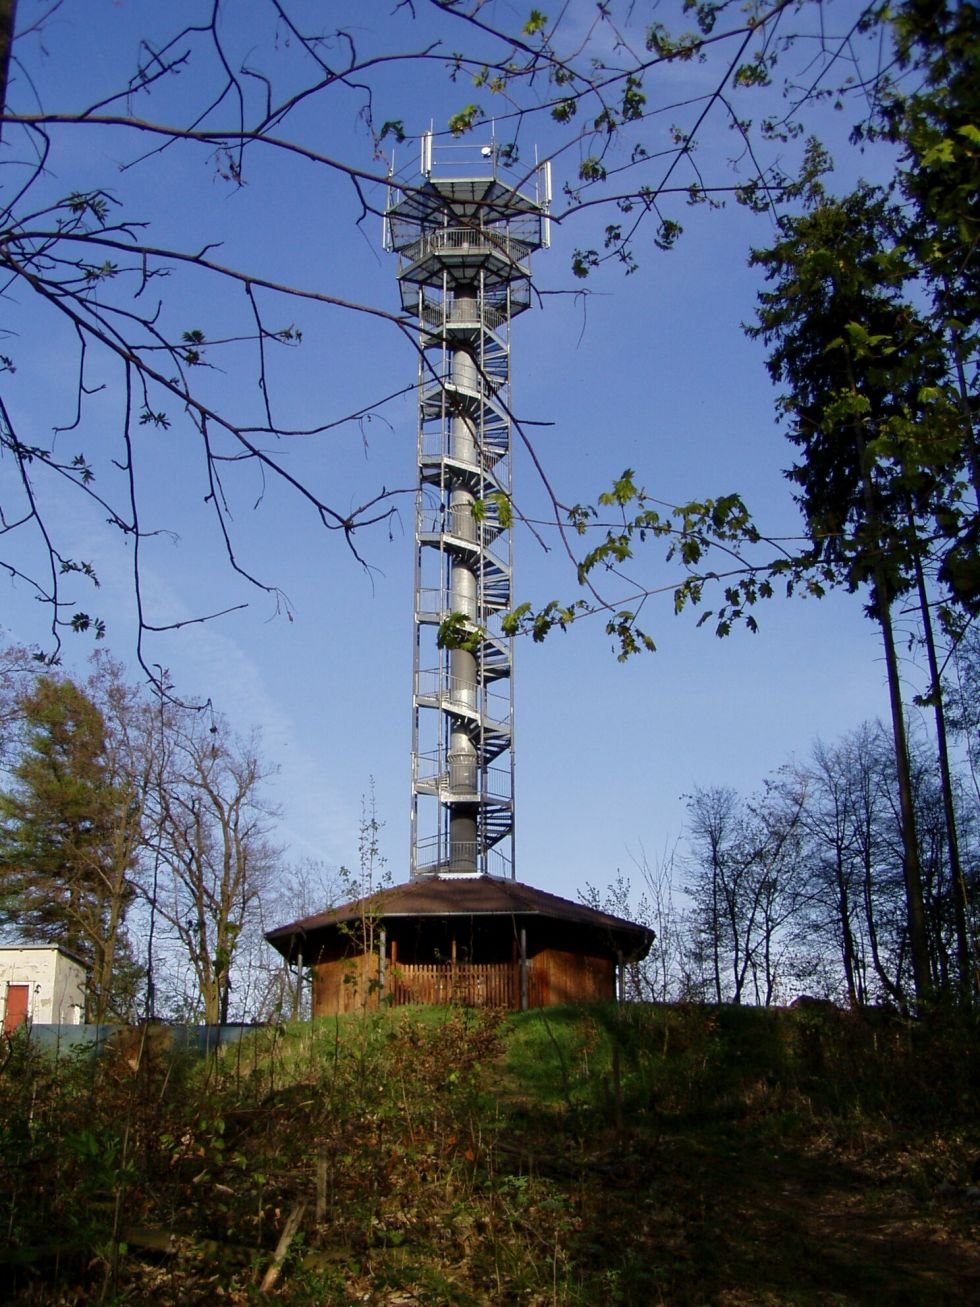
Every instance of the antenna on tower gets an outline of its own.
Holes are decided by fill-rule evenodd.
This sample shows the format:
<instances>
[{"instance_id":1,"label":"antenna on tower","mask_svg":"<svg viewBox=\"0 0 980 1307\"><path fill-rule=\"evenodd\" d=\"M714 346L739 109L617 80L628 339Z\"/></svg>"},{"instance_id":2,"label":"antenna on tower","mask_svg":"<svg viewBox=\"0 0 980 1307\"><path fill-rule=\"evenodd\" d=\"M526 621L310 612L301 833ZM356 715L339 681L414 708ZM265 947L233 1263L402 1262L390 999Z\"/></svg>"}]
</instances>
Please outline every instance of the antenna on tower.
<instances>
[{"instance_id":1,"label":"antenna on tower","mask_svg":"<svg viewBox=\"0 0 980 1307\"><path fill-rule=\"evenodd\" d=\"M395 159L395 151L393 147L388 165L386 189L386 205L385 212L382 218L382 248L388 251L391 247L387 212L392 203L394 191Z\"/></svg>"},{"instance_id":2,"label":"antenna on tower","mask_svg":"<svg viewBox=\"0 0 980 1307\"><path fill-rule=\"evenodd\" d=\"M549 248L551 241L551 229L550 208L552 200L552 180L551 159L546 159L543 163L539 163L537 148L535 146L535 160L540 202L544 216L542 226L542 248Z\"/></svg>"}]
</instances>

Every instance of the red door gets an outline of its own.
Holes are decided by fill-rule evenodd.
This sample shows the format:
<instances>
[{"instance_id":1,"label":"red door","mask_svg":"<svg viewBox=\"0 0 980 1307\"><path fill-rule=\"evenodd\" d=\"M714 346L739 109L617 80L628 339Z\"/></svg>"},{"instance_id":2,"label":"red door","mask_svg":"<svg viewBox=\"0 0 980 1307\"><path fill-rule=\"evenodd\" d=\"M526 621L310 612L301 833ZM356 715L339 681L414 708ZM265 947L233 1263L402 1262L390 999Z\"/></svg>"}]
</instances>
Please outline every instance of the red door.
<instances>
[{"instance_id":1,"label":"red door","mask_svg":"<svg viewBox=\"0 0 980 1307\"><path fill-rule=\"evenodd\" d=\"M7 988L3 1030L5 1035L10 1035L22 1024L27 1021L29 1006L29 986L25 984L14 984L8 983Z\"/></svg>"}]
</instances>

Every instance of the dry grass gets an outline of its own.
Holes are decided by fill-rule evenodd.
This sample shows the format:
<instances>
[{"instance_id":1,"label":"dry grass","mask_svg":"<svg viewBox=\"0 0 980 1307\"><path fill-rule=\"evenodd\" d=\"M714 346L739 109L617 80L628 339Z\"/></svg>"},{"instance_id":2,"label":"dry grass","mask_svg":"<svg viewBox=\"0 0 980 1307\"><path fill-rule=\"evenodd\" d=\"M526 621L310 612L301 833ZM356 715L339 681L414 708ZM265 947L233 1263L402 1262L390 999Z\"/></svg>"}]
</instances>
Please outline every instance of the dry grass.
<instances>
[{"instance_id":1,"label":"dry grass","mask_svg":"<svg viewBox=\"0 0 980 1307\"><path fill-rule=\"evenodd\" d=\"M54 1064L16 1046L0 1077L0 1214L8 1236L0 1274L12 1302L425 1304L767 1304L938 1304L980 1301L977 1093L980 1061L972 1018L908 1025L891 1018L728 1009L597 1007L514 1015L406 1011L272 1032L207 1063L158 1052L137 1070L84 1059ZM280 1264L261 1291L278 1246ZM297 1233L282 1240L292 1215Z\"/></svg>"}]
</instances>

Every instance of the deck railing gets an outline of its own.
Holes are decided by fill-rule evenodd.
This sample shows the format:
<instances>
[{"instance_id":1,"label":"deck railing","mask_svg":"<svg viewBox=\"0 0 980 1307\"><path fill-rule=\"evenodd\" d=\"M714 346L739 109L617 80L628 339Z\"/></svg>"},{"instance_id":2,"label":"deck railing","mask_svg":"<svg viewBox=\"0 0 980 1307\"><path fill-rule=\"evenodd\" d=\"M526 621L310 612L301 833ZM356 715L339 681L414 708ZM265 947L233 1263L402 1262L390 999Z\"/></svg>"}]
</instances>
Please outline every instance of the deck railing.
<instances>
[{"instance_id":1,"label":"deck railing","mask_svg":"<svg viewBox=\"0 0 980 1307\"><path fill-rule=\"evenodd\" d=\"M519 267L527 261L532 247L528 242L517 239L507 231L476 226L460 228L442 228L426 231L415 241L405 243L399 250L408 264L419 262L433 254L448 256L454 254L475 255L494 254L507 260Z\"/></svg>"},{"instance_id":2,"label":"deck railing","mask_svg":"<svg viewBox=\"0 0 980 1307\"><path fill-rule=\"evenodd\" d=\"M480 964L474 963L419 964L409 965L399 963L389 968L385 983L386 999L395 1006L414 1004L436 1005L454 1003L478 1007L496 1007L514 1010L520 1008L520 969L517 963Z\"/></svg>"}]
</instances>

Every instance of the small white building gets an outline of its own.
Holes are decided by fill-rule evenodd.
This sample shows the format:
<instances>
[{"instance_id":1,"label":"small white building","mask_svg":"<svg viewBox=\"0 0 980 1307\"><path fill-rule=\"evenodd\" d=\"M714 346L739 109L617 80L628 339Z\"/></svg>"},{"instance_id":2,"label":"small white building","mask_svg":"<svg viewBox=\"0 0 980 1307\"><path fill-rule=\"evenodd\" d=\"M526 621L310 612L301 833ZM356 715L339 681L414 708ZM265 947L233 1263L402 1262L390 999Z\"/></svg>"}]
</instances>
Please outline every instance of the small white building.
<instances>
[{"instance_id":1,"label":"small white building","mask_svg":"<svg viewBox=\"0 0 980 1307\"><path fill-rule=\"evenodd\" d=\"M59 945L38 944L0 946L0 996L4 1034L10 1034L23 1023L76 1025L84 1022L86 970L80 959Z\"/></svg>"}]
</instances>

